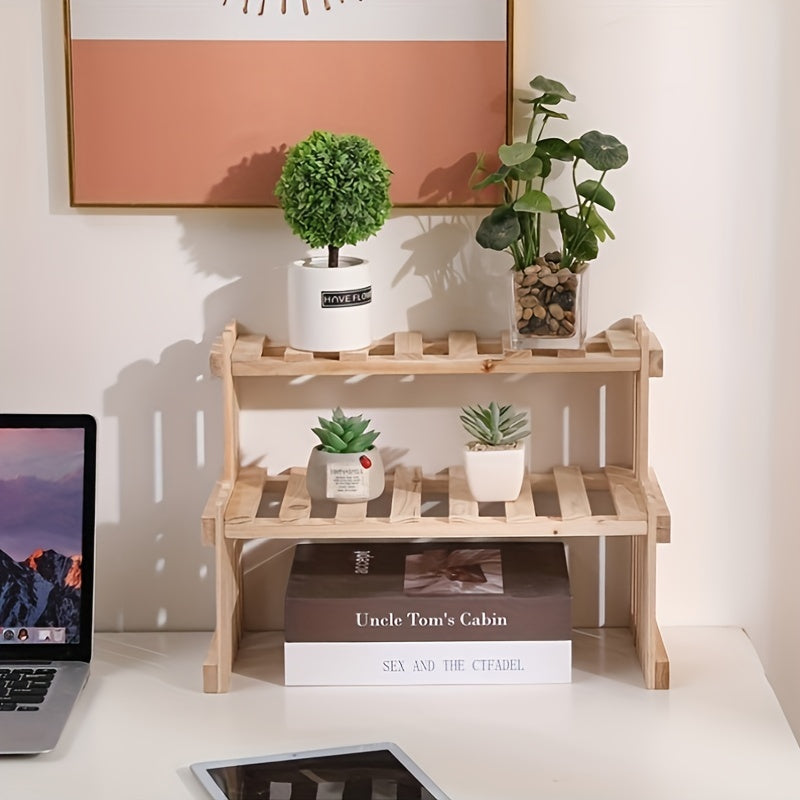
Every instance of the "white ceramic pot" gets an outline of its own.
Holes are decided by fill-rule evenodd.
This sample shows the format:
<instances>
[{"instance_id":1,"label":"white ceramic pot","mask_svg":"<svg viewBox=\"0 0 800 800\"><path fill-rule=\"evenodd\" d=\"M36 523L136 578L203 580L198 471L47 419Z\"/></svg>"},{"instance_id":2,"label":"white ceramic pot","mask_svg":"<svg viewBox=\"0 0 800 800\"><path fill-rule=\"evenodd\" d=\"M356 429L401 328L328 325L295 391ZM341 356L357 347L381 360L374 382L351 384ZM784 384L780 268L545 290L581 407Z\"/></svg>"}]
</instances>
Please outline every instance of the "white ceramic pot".
<instances>
[{"instance_id":1,"label":"white ceramic pot","mask_svg":"<svg viewBox=\"0 0 800 800\"><path fill-rule=\"evenodd\" d=\"M367 262L357 258L340 256L338 268L327 267L327 257L310 258L290 264L288 279L288 304L289 344L292 348L309 351L335 352L368 348L372 341L370 311L372 290Z\"/></svg>"},{"instance_id":2,"label":"white ceramic pot","mask_svg":"<svg viewBox=\"0 0 800 800\"><path fill-rule=\"evenodd\" d=\"M312 500L328 500L340 503L356 503L375 499L383 493L385 482L384 468L379 450L374 447L362 453L329 453L316 446L311 452L307 466L306 479L308 493Z\"/></svg>"},{"instance_id":3,"label":"white ceramic pot","mask_svg":"<svg viewBox=\"0 0 800 800\"><path fill-rule=\"evenodd\" d=\"M467 484L474 499L480 502L508 502L516 500L520 493L525 473L525 447L521 442L516 448L472 450L467 446L464 451L464 465Z\"/></svg>"}]
</instances>

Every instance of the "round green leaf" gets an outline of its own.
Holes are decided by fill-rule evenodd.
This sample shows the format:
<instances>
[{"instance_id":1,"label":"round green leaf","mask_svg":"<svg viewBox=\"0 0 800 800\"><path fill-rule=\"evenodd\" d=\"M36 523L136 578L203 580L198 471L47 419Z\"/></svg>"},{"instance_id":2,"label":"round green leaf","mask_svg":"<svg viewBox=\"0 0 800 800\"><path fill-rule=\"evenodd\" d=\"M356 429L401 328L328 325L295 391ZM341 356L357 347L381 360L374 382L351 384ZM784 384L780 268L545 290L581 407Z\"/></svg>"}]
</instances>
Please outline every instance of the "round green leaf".
<instances>
[{"instance_id":1,"label":"round green leaf","mask_svg":"<svg viewBox=\"0 0 800 800\"><path fill-rule=\"evenodd\" d=\"M510 145L501 145L498 150L499 157L502 163L507 166L512 166L520 164L528 160L534 155L536 148L535 143L520 142L516 142Z\"/></svg>"},{"instance_id":2,"label":"round green leaf","mask_svg":"<svg viewBox=\"0 0 800 800\"><path fill-rule=\"evenodd\" d=\"M555 80L546 78L540 75L534 78L530 83L531 88L548 95L554 95L559 98L570 101L575 101L575 96L569 92L563 84Z\"/></svg>"},{"instance_id":3,"label":"round green leaf","mask_svg":"<svg viewBox=\"0 0 800 800\"><path fill-rule=\"evenodd\" d=\"M521 228L515 211L509 206L501 206L493 211L486 217L481 222L476 233L476 241L484 248L502 251L518 240L521 234Z\"/></svg>"},{"instance_id":4,"label":"round green leaf","mask_svg":"<svg viewBox=\"0 0 800 800\"><path fill-rule=\"evenodd\" d=\"M585 180L577 186L577 193L581 196L608 210L613 211L615 206L615 200L611 193L597 181L593 180Z\"/></svg>"},{"instance_id":5,"label":"round green leaf","mask_svg":"<svg viewBox=\"0 0 800 800\"><path fill-rule=\"evenodd\" d=\"M628 160L628 149L616 137L596 131L591 131L583 134L580 138L584 158L590 166L600 171L617 169L625 165Z\"/></svg>"},{"instance_id":6,"label":"round green leaf","mask_svg":"<svg viewBox=\"0 0 800 800\"><path fill-rule=\"evenodd\" d=\"M547 138L539 140L537 147L552 158L564 161L572 161L575 155L566 141L558 138Z\"/></svg>"},{"instance_id":7,"label":"round green leaf","mask_svg":"<svg viewBox=\"0 0 800 800\"><path fill-rule=\"evenodd\" d=\"M538 190L531 190L523 195L515 202L513 207L515 211L530 213L548 213L552 211L552 205L550 197L546 194Z\"/></svg>"},{"instance_id":8,"label":"round green leaf","mask_svg":"<svg viewBox=\"0 0 800 800\"><path fill-rule=\"evenodd\" d=\"M533 157L520 164L510 168L511 177L518 181L525 181L530 180L543 174L544 165L541 159L537 157Z\"/></svg>"}]
</instances>

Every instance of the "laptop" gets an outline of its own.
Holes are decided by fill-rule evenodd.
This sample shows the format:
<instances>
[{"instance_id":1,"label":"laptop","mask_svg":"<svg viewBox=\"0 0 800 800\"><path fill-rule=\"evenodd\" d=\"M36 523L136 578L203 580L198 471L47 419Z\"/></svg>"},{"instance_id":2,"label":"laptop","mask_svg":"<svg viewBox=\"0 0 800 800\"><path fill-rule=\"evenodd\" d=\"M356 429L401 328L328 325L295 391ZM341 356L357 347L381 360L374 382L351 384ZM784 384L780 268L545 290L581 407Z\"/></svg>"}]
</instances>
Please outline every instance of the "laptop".
<instances>
[{"instance_id":1,"label":"laptop","mask_svg":"<svg viewBox=\"0 0 800 800\"><path fill-rule=\"evenodd\" d=\"M37 754L54 749L77 698L88 679L93 627L93 578L95 513L96 423L92 416L79 414L0 414L0 754Z\"/></svg>"}]
</instances>

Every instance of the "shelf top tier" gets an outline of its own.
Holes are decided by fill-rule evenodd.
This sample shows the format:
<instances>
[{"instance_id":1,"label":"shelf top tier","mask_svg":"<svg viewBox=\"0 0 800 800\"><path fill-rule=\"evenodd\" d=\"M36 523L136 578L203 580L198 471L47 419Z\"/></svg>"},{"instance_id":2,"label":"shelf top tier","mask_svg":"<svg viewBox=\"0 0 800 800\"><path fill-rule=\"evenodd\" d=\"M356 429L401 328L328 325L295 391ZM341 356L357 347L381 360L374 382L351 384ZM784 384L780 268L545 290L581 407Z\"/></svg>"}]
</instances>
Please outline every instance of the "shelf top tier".
<instances>
[{"instance_id":1,"label":"shelf top tier","mask_svg":"<svg viewBox=\"0 0 800 800\"><path fill-rule=\"evenodd\" d=\"M230 372L236 377L370 374L374 375L473 374L633 372L643 371L652 378L663 375L663 352L657 339L638 317L620 321L601 333L588 338L581 350L515 350L510 347L506 335L491 339L479 338L471 331L454 331L444 337L427 339L420 332L403 332L384 337L363 350L325 353L296 350L286 345L272 342L267 336L243 331L235 321L229 324L213 347L210 360L212 374L219 376L226 374L226 358L230 356Z\"/></svg>"}]
</instances>

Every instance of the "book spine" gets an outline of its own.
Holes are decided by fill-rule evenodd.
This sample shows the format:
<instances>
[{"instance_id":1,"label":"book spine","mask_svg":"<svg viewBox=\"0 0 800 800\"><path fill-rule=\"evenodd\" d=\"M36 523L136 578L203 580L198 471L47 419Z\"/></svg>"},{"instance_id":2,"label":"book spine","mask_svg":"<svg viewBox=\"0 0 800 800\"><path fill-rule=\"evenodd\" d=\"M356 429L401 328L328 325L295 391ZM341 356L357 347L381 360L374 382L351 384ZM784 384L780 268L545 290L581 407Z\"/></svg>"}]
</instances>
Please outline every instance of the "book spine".
<instances>
[{"instance_id":1,"label":"book spine","mask_svg":"<svg viewBox=\"0 0 800 800\"><path fill-rule=\"evenodd\" d=\"M447 598L374 597L370 598L317 598L286 597L284 629L287 642L466 641L545 641L569 638L571 627L571 605L569 596L554 595L534 598L495 597Z\"/></svg>"},{"instance_id":2,"label":"book spine","mask_svg":"<svg viewBox=\"0 0 800 800\"><path fill-rule=\"evenodd\" d=\"M526 684L567 683L571 681L571 640L549 641L437 642L288 642L284 645L285 685L316 685L339 686L372 685L474 684Z\"/></svg>"}]
</instances>

